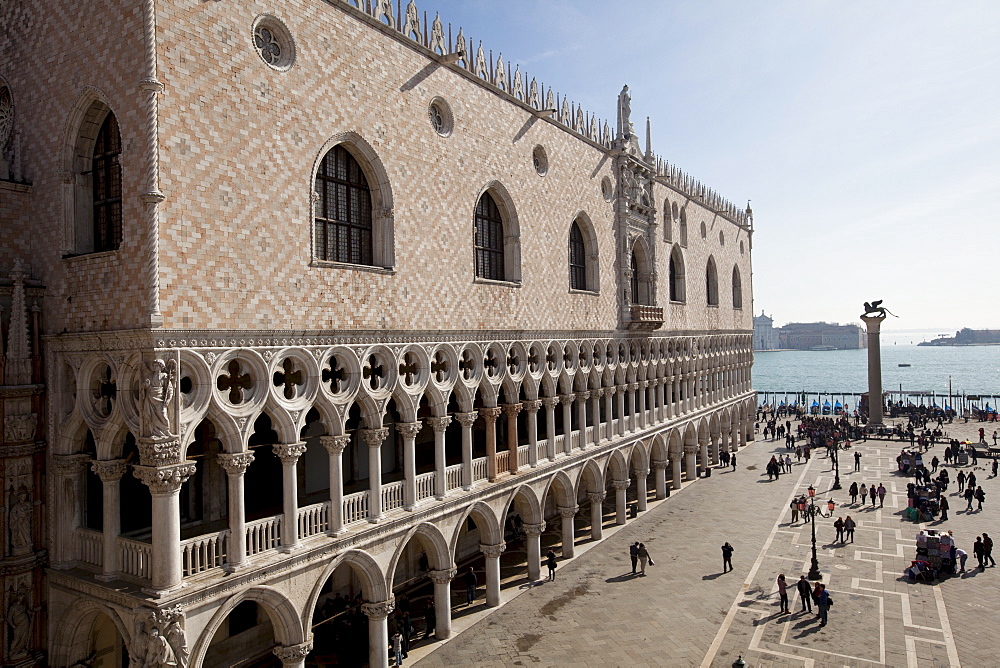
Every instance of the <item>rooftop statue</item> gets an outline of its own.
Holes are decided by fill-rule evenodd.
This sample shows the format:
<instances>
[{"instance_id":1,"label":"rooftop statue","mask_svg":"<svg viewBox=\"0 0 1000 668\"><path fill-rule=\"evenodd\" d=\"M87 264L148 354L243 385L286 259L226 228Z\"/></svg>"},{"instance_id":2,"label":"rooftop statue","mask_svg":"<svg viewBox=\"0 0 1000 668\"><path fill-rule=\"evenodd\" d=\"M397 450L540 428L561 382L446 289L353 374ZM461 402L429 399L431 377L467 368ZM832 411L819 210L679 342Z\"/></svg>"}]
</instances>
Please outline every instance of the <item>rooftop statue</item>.
<instances>
[{"instance_id":1,"label":"rooftop statue","mask_svg":"<svg viewBox=\"0 0 1000 668\"><path fill-rule=\"evenodd\" d=\"M884 300L877 300L870 303L865 301L864 306L865 311L862 317L878 317L885 318L886 314L893 315L893 317L898 317L886 308L881 305Z\"/></svg>"}]
</instances>

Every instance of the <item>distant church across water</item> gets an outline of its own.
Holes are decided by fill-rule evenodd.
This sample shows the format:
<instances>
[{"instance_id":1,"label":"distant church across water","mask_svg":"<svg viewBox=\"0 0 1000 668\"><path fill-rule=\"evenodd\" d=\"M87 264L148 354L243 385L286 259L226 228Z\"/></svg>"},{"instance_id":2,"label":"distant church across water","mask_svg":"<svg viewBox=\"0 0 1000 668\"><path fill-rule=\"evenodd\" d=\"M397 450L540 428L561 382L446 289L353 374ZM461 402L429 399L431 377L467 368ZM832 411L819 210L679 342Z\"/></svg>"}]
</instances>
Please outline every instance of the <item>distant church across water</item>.
<instances>
[{"instance_id":1,"label":"distant church across water","mask_svg":"<svg viewBox=\"0 0 1000 668\"><path fill-rule=\"evenodd\" d=\"M762 314L754 317L754 333L753 338L755 351L762 351L783 349L798 350L836 350L861 349L866 347L866 338L862 328L853 324L842 325L823 322L805 323L791 323L779 328L773 327L773 317Z\"/></svg>"}]
</instances>

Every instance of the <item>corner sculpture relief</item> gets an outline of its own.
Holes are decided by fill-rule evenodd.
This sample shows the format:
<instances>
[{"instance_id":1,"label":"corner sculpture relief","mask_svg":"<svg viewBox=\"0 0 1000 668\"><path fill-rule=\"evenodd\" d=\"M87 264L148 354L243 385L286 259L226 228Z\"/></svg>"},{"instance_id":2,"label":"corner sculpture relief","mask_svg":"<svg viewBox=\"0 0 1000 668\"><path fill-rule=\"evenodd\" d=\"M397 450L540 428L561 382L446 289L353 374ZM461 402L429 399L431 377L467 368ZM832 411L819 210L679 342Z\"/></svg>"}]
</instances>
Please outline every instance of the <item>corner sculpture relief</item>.
<instances>
[{"instance_id":1,"label":"corner sculpture relief","mask_svg":"<svg viewBox=\"0 0 1000 668\"><path fill-rule=\"evenodd\" d=\"M169 408L174 396L174 384L176 373L176 365L174 361L165 362L159 358L146 365L148 372L140 389L140 399L142 420L140 428L143 437L152 438L158 438L169 437L171 433L170 427Z\"/></svg>"},{"instance_id":2,"label":"corner sculpture relief","mask_svg":"<svg viewBox=\"0 0 1000 668\"><path fill-rule=\"evenodd\" d=\"M12 486L9 496L8 525L9 529L11 554L20 554L30 550L32 541L32 506L28 489L25 485L21 485L15 492Z\"/></svg>"},{"instance_id":3,"label":"corner sculpture relief","mask_svg":"<svg viewBox=\"0 0 1000 668\"><path fill-rule=\"evenodd\" d=\"M17 659L27 653L31 632L31 609L28 597L28 587L23 584L17 589L10 588L9 596L10 602L6 611L5 620L5 630L8 634L9 641L8 648L8 659Z\"/></svg>"},{"instance_id":4,"label":"corner sculpture relief","mask_svg":"<svg viewBox=\"0 0 1000 668\"><path fill-rule=\"evenodd\" d=\"M130 660L133 665L147 668L186 667L188 659L188 649L184 631L181 626L183 612L178 606L161 611L137 612L130 655Z\"/></svg>"}]
</instances>

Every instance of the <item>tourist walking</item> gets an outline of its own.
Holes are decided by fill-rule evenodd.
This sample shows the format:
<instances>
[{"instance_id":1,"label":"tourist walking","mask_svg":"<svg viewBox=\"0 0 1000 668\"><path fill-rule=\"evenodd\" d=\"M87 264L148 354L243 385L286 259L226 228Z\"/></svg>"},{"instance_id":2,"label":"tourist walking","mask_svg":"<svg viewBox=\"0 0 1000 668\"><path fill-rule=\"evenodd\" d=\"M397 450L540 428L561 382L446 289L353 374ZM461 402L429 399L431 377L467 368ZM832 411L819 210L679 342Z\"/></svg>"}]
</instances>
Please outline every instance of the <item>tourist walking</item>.
<instances>
[{"instance_id":1,"label":"tourist walking","mask_svg":"<svg viewBox=\"0 0 1000 668\"><path fill-rule=\"evenodd\" d=\"M398 630L391 636L391 644L396 666L402 666L402 661L403 657L402 650L402 636Z\"/></svg>"},{"instance_id":2,"label":"tourist walking","mask_svg":"<svg viewBox=\"0 0 1000 668\"><path fill-rule=\"evenodd\" d=\"M780 614L790 614L787 590L787 585L784 574L780 574L777 578L777 583L779 596Z\"/></svg>"},{"instance_id":3,"label":"tourist walking","mask_svg":"<svg viewBox=\"0 0 1000 668\"><path fill-rule=\"evenodd\" d=\"M733 569L731 561L734 549L727 541L721 548L724 568L723 573Z\"/></svg>"},{"instance_id":4,"label":"tourist walking","mask_svg":"<svg viewBox=\"0 0 1000 668\"><path fill-rule=\"evenodd\" d=\"M958 485L958 492L963 493L966 480L966 476L964 471L960 471L956 477L956 481Z\"/></svg>"},{"instance_id":5,"label":"tourist walking","mask_svg":"<svg viewBox=\"0 0 1000 668\"><path fill-rule=\"evenodd\" d=\"M992 462L992 477L996 478L998 475L998 466L1000 466L1000 464L996 458L994 458Z\"/></svg>"},{"instance_id":6,"label":"tourist walking","mask_svg":"<svg viewBox=\"0 0 1000 668\"><path fill-rule=\"evenodd\" d=\"M402 658L408 658L408 655L410 640L413 634L413 627L412 620L408 611L404 611L401 621L398 627L402 638Z\"/></svg>"},{"instance_id":7,"label":"tourist walking","mask_svg":"<svg viewBox=\"0 0 1000 668\"><path fill-rule=\"evenodd\" d=\"M785 463L786 470L790 473L792 469L792 463L790 455L786 454L784 459Z\"/></svg>"},{"instance_id":8,"label":"tourist walking","mask_svg":"<svg viewBox=\"0 0 1000 668\"><path fill-rule=\"evenodd\" d=\"M428 599L425 606L424 613L425 629L423 639L425 640L430 637L431 633L436 635L436 609L433 599Z\"/></svg>"},{"instance_id":9,"label":"tourist walking","mask_svg":"<svg viewBox=\"0 0 1000 668\"><path fill-rule=\"evenodd\" d=\"M735 453L733 453L731 457L731 459L730 464L733 471L735 471L737 466L737 457Z\"/></svg>"},{"instance_id":10,"label":"tourist walking","mask_svg":"<svg viewBox=\"0 0 1000 668\"><path fill-rule=\"evenodd\" d=\"M638 548L638 555L640 567L640 574L644 576L647 563L650 565L655 565L651 558L649 553L643 543L639 543Z\"/></svg>"},{"instance_id":11,"label":"tourist walking","mask_svg":"<svg viewBox=\"0 0 1000 668\"><path fill-rule=\"evenodd\" d=\"M854 469L856 472L860 471L860 464L862 455L859 451L855 451L854 456Z\"/></svg>"},{"instance_id":12,"label":"tourist walking","mask_svg":"<svg viewBox=\"0 0 1000 668\"><path fill-rule=\"evenodd\" d=\"M877 490L874 484L869 487L869 494L873 508L876 505Z\"/></svg>"},{"instance_id":13,"label":"tourist walking","mask_svg":"<svg viewBox=\"0 0 1000 668\"><path fill-rule=\"evenodd\" d=\"M793 524L797 522L799 517L799 506L797 498L793 498L790 504L792 515L791 523Z\"/></svg>"},{"instance_id":14,"label":"tourist walking","mask_svg":"<svg viewBox=\"0 0 1000 668\"><path fill-rule=\"evenodd\" d=\"M556 556L553 550L549 549L546 556L546 563L548 570L548 581L555 581L555 574L557 565L557 561Z\"/></svg>"},{"instance_id":15,"label":"tourist walking","mask_svg":"<svg viewBox=\"0 0 1000 668\"><path fill-rule=\"evenodd\" d=\"M943 495L941 495L940 500L939 507L941 511L941 521L947 521L948 517L949 504L947 498Z\"/></svg>"},{"instance_id":16,"label":"tourist walking","mask_svg":"<svg viewBox=\"0 0 1000 668\"><path fill-rule=\"evenodd\" d=\"M983 543L982 538L977 536L973 549L974 555L977 559L978 563L978 568L985 571L985 561L984 557L985 553L985 547Z\"/></svg>"},{"instance_id":17,"label":"tourist walking","mask_svg":"<svg viewBox=\"0 0 1000 668\"><path fill-rule=\"evenodd\" d=\"M940 461L936 455L932 458L931 462L932 468L932 473L936 472L939 465Z\"/></svg>"},{"instance_id":18,"label":"tourist walking","mask_svg":"<svg viewBox=\"0 0 1000 668\"><path fill-rule=\"evenodd\" d=\"M819 609L820 623L821 627L826 625L828 620L828 610L832 602L824 584L819 584L818 586L820 590L817 599L817 605Z\"/></svg>"},{"instance_id":19,"label":"tourist walking","mask_svg":"<svg viewBox=\"0 0 1000 668\"><path fill-rule=\"evenodd\" d=\"M966 485L969 487L977 487L977 479L975 473L971 472L966 479Z\"/></svg>"},{"instance_id":20,"label":"tourist walking","mask_svg":"<svg viewBox=\"0 0 1000 668\"><path fill-rule=\"evenodd\" d=\"M877 489L877 494L879 501L879 507L883 507L884 503L884 499L887 493L886 488L880 483Z\"/></svg>"},{"instance_id":21,"label":"tourist walking","mask_svg":"<svg viewBox=\"0 0 1000 668\"><path fill-rule=\"evenodd\" d=\"M844 530L846 538L852 543L854 542L854 533L856 526L855 521L849 516L847 516L844 522Z\"/></svg>"},{"instance_id":22,"label":"tourist walking","mask_svg":"<svg viewBox=\"0 0 1000 668\"><path fill-rule=\"evenodd\" d=\"M836 531L836 536L835 541L841 543L845 543L844 536L844 522L842 518L838 517L834 523L834 527Z\"/></svg>"},{"instance_id":23,"label":"tourist walking","mask_svg":"<svg viewBox=\"0 0 1000 668\"><path fill-rule=\"evenodd\" d=\"M629 550L632 570L631 569L631 574L637 574L638 556L638 551L640 543L636 541L629 546Z\"/></svg>"},{"instance_id":24,"label":"tourist walking","mask_svg":"<svg viewBox=\"0 0 1000 668\"><path fill-rule=\"evenodd\" d=\"M867 501L868 489L866 484L862 483L860 487L860 496L862 505L866 503Z\"/></svg>"},{"instance_id":25,"label":"tourist walking","mask_svg":"<svg viewBox=\"0 0 1000 668\"><path fill-rule=\"evenodd\" d=\"M969 486L966 489L964 493L964 497L967 501L967 506L966 510L967 512L972 510L972 505L974 498L975 493L973 487Z\"/></svg>"},{"instance_id":26,"label":"tourist walking","mask_svg":"<svg viewBox=\"0 0 1000 668\"><path fill-rule=\"evenodd\" d=\"M984 488L981 486L976 489L974 497L977 502L978 502L977 511L981 511L985 500L985 493Z\"/></svg>"},{"instance_id":27,"label":"tourist walking","mask_svg":"<svg viewBox=\"0 0 1000 668\"><path fill-rule=\"evenodd\" d=\"M466 585L467 601L467 605L471 606L475 598L475 594L478 584L478 580L473 568L470 566L464 576L464 581Z\"/></svg>"},{"instance_id":28,"label":"tourist walking","mask_svg":"<svg viewBox=\"0 0 1000 668\"><path fill-rule=\"evenodd\" d=\"M801 575L796 587L800 597L801 611L806 611L811 613L812 609L811 600L811 588L809 583L806 579L806 575Z\"/></svg>"},{"instance_id":29,"label":"tourist walking","mask_svg":"<svg viewBox=\"0 0 1000 668\"><path fill-rule=\"evenodd\" d=\"M984 558L983 561L985 565L996 567L996 562L992 556L993 542L986 532L982 534Z\"/></svg>"},{"instance_id":30,"label":"tourist walking","mask_svg":"<svg viewBox=\"0 0 1000 668\"><path fill-rule=\"evenodd\" d=\"M849 494L851 498L852 505L856 504L859 490L858 484L855 480L851 485L849 489Z\"/></svg>"}]
</instances>

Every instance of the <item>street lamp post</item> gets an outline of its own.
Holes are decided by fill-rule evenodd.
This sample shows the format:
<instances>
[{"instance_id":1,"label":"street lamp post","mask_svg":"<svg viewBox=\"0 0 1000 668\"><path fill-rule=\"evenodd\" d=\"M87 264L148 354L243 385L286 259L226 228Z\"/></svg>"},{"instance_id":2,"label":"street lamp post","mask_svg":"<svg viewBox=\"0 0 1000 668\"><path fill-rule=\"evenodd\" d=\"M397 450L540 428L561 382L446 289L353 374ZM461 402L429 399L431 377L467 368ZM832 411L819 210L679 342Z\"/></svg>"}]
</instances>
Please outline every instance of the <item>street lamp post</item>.
<instances>
[{"instance_id":1,"label":"street lamp post","mask_svg":"<svg viewBox=\"0 0 1000 668\"><path fill-rule=\"evenodd\" d=\"M816 522L815 499L816 489L810 484L808 490L810 501L810 511L812 526L812 557L810 570L808 574L808 579L812 581L817 581L823 579L819 569L817 556L816 537Z\"/></svg>"},{"instance_id":2,"label":"street lamp post","mask_svg":"<svg viewBox=\"0 0 1000 668\"><path fill-rule=\"evenodd\" d=\"M834 440L832 453L835 472L835 480L832 486L831 490L838 490L842 489L839 478L839 446L838 441Z\"/></svg>"}]
</instances>

